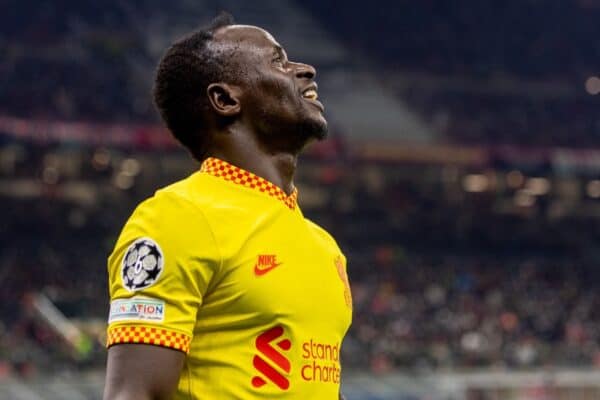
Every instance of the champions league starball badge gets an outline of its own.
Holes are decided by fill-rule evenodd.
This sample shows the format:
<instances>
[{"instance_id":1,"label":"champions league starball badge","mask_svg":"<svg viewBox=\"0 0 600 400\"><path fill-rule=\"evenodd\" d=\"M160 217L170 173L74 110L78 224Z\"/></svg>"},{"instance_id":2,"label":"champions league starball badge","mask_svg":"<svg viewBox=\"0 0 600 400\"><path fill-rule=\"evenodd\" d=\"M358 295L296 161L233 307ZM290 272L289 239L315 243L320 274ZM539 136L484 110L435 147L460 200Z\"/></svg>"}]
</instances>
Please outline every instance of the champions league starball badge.
<instances>
[{"instance_id":1,"label":"champions league starball badge","mask_svg":"<svg viewBox=\"0 0 600 400\"><path fill-rule=\"evenodd\" d=\"M161 250L157 243L148 238L140 238L133 242L129 247L126 252L122 262L122 269L121 273L123 284L129 291L133 291L149 287L155 283L159 277L163 269L164 258Z\"/></svg>"}]
</instances>

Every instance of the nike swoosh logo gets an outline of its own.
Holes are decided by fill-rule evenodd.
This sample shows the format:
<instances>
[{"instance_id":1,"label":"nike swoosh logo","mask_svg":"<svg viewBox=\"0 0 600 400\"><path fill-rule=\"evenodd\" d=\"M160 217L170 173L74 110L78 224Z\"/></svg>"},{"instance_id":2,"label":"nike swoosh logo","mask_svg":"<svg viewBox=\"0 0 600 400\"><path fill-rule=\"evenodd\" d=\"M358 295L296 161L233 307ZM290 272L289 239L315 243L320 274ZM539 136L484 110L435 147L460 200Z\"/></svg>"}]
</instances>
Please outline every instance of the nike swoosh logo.
<instances>
[{"instance_id":1,"label":"nike swoosh logo","mask_svg":"<svg viewBox=\"0 0 600 400\"><path fill-rule=\"evenodd\" d=\"M259 276L263 275L277 267L281 265L283 263L275 263L265 267L255 264L254 269L255 274L258 276Z\"/></svg>"}]
</instances>

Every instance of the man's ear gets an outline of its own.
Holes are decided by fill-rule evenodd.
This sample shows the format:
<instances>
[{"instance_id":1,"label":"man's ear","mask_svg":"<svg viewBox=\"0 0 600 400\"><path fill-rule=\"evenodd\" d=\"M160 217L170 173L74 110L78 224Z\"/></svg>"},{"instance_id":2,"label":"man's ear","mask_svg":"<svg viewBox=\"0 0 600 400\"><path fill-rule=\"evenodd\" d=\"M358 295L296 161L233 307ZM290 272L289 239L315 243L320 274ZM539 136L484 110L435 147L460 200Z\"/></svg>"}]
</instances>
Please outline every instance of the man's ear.
<instances>
[{"instance_id":1,"label":"man's ear","mask_svg":"<svg viewBox=\"0 0 600 400\"><path fill-rule=\"evenodd\" d=\"M225 83L212 83L207 88L207 95L210 101L211 106L215 112L223 116L229 117L239 114L241 110L241 105L239 100L240 90L237 86L229 85Z\"/></svg>"}]
</instances>

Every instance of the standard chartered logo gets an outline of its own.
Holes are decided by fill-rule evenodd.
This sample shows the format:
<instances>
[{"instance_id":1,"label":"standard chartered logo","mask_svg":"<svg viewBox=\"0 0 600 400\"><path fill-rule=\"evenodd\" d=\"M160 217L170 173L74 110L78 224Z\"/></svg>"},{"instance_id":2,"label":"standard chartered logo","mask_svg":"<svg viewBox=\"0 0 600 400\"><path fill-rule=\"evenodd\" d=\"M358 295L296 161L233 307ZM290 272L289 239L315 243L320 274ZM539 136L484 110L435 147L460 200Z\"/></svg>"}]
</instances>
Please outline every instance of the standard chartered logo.
<instances>
[{"instance_id":1,"label":"standard chartered logo","mask_svg":"<svg viewBox=\"0 0 600 400\"><path fill-rule=\"evenodd\" d=\"M279 325L262 332L255 340L255 345L258 353L253 356L252 364L258 374L252 377L251 382L254 387L258 389L270 382L274 384L282 390L288 390L290 386L290 381L289 377L300 373L301 379L308 383L326 383L339 384L341 375L340 359L340 343L326 343L311 339L302 343L300 357L298 358L292 356L288 359L286 355L290 356L289 351L293 348L290 340L285 338L285 329Z\"/></svg>"},{"instance_id":2,"label":"standard chartered logo","mask_svg":"<svg viewBox=\"0 0 600 400\"><path fill-rule=\"evenodd\" d=\"M335 344L322 343L312 339L302 344L302 354L303 364L301 368L301 376L305 381L328 382L336 384L340 384L340 378L341 370L339 360L339 353L340 347L339 343Z\"/></svg>"},{"instance_id":3,"label":"standard chartered logo","mask_svg":"<svg viewBox=\"0 0 600 400\"><path fill-rule=\"evenodd\" d=\"M287 351L291 348L291 341L287 339L280 340L275 343L273 342L285 334L282 326L276 326L260 334L255 340L256 348L263 356L255 355L253 359L253 367L282 390L287 390L290 384L288 378L281 373L283 372L287 375L291 369L290 361L278 350ZM252 379L252 385L257 388L261 387L268 382L261 376L254 376ZM275 369L262 358L265 357L278 367L280 370Z\"/></svg>"}]
</instances>

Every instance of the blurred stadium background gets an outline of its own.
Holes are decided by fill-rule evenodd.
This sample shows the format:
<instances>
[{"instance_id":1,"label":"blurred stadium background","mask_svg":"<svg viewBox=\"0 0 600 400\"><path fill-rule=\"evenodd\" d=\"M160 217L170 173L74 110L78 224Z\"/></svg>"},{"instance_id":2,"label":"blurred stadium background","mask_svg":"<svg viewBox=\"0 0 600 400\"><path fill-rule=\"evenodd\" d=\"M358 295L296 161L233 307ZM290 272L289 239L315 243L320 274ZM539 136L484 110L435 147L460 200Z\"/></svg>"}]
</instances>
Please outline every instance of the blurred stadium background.
<instances>
[{"instance_id":1,"label":"blurred stadium background","mask_svg":"<svg viewBox=\"0 0 600 400\"><path fill-rule=\"evenodd\" d=\"M0 372L0 398L10 400L101 399L105 353L103 346L107 306L105 260L123 223L138 202L159 187L189 174L197 167L160 125L149 96L154 66L168 42L209 19L222 9L232 12L239 22L263 26L275 34L293 59L315 64L333 138L306 153L298 178L301 204L306 214L331 231L347 254L354 299L354 322L343 348L344 390L349 400L579 400L600 399L600 95L600 0L409 1L344 1L144 0L136 1L11 0L2 2L0 17Z\"/></svg>"}]
</instances>

